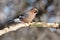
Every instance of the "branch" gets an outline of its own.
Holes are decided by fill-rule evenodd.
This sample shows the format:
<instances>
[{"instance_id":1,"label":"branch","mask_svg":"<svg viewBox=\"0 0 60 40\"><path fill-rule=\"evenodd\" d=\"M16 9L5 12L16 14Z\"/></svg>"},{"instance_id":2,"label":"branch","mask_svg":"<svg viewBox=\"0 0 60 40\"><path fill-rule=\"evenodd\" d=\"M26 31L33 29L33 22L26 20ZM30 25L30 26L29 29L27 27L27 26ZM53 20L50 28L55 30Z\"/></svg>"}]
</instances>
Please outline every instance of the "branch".
<instances>
[{"instance_id":1,"label":"branch","mask_svg":"<svg viewBox=\"0 0 60 40\"><path fill-rule=\"evenodd\" d=\"M28 24L26 23L20 23L9 25L9 29L8 27L7 27L1 30L0 31L0 36L6 33L11 31L15 31L20 28L23 27L29 27L27 26L33 27L45 27L52 28L50 27L54 28L58 28L59 26L59 24L57 23L50 23L38 22L33 22ZM7 26L8 26L8 25L4 25ZM30 25L31 25L32 26L30 26Z\"/></svg>"},{"instance_id":2,"label":"branch","mask_svg":"<svg viewBox=\"0 0 60 40\"><path fill-rule=\"evenodd\" d=\"M37 26L42 27L54 28L59 28L59 23L50 23L38 22L34 22L30 24L33 26Z\"/></svg>"}]
</instances>

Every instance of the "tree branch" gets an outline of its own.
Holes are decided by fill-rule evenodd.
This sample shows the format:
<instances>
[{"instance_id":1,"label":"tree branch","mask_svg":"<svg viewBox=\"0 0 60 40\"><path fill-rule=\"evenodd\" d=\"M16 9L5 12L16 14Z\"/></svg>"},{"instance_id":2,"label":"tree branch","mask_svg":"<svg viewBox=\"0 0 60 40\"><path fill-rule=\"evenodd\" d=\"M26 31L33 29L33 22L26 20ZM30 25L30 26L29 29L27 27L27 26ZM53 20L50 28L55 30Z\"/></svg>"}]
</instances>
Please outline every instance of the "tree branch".
<instances>
[{"instance_id":1,"label":"tree branch","mask_svg":"<svg viewBox=\"0 0 60 40\"><path fill-rule=\"evenodd\" d=\"M52 28L50 27L54 28L58 28L59 26L59 24L57 23L50 23L38 22L34 22L30 23L29 24L27 23L18 23L10 25L9 26L9 28L7 27L1 30L0 31L0 36L6 33L11 31L15 31L20 28L23 27L29 27L27 26L34 27L43 27ZM7 26L8 26L8 25L4 25Z\"/></svg>"}]
</instances>

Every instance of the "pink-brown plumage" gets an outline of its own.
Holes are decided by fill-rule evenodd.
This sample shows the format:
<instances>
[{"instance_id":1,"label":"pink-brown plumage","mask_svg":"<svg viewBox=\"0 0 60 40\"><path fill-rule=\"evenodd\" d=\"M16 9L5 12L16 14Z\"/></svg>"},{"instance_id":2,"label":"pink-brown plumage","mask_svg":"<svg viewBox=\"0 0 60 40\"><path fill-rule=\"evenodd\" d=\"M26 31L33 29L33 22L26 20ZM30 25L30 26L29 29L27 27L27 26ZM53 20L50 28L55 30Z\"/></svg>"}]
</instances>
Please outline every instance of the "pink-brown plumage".
<instances>
[{"instance_id":1,"label":"pink-brown plumage","mask_svg":"<svg viewBox=\"0 0 60 40\"><path fill-rule=\"evenodd\" d=\"M33 8L29 10L21 16L19 17L22 22L27 23L32 21L35 17L38 11L36 8Z\"/></svg>"}]
</instances>

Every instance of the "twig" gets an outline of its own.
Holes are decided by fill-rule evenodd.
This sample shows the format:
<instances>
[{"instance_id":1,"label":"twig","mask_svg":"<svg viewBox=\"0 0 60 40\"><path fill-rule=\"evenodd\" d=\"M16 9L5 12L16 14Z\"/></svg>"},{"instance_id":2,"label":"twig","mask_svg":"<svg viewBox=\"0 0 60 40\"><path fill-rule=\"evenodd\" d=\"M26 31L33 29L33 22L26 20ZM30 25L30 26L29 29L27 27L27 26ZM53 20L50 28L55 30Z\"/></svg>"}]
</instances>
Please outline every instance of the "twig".
<instances>
[{"instance_id":1,"label":"twig","mask_svg":"<svg viewBox=\"0 0 60 40\"><path fill-rule=\"evenodd\" d=\"M38 22L34 22L30 24L33 26L37 26L44 27L52 28L50 27L54 28L58 28L60 24L58 23L50 23Z\"/></svg>"},{"instance_id":2,"label":"twig","mask_svg":"<svg viewBox=\"0 0 60 40\"><path fill-rule=\"evenodd\" d=\"M7 27L1 30L0 31L0 36L6 33L11 31L15 31L20 28L23 27L27 27L31 25L31 27L46 27L51 28L51 27L55 28L59 27L59 24L57 23L50 23L38 22L33 22L29 24L25 23L20 23L14 24L9 26L9 28Z\"/></svg>"}]
</instances>

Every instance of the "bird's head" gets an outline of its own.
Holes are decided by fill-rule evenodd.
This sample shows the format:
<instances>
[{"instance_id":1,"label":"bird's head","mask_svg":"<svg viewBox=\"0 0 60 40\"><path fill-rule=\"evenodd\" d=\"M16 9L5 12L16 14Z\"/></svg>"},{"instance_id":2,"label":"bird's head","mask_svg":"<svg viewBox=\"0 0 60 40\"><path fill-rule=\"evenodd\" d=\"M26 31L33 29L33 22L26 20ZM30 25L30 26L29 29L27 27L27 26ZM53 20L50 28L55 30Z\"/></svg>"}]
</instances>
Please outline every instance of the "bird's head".
<instances>
[{"instance_id":1,"label":"bird's head","mask_svg":"<svg viewBox=\"0 0 60 40\"><path fill-rule=\"evenodd\" d=\"M33 13L37 13L39 11L35 8L32 8L30 11Z\"/></svg>"}]
</instances>

